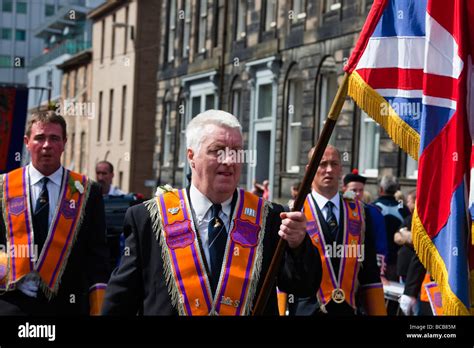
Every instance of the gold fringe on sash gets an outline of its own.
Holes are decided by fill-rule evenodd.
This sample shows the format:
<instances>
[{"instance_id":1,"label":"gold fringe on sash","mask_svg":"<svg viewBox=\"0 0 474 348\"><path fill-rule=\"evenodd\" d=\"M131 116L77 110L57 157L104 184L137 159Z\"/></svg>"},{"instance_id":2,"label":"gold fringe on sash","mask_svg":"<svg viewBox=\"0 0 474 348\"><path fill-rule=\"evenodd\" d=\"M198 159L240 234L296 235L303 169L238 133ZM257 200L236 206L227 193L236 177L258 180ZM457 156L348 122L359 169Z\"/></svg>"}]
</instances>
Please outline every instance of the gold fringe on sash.
<instances>
[{"instance_id":1,"label":"gold fringe on sash","mask_svg":"<svg viewBox=\"0 0 474 348\"><path fill-rule=\"evenodd\" d=\"M180 293L176 283L174 280L172 266L169 261L171 256L168 248L166 244L166 240L165 235L162 230L163 226L161 220L157 201L162 193L158 193L156 197L144 202L144 204L150 215L152 226L152 230L154 231L156 240L158 239L161 250L161 256L163 261L164 275L165 280L171 300L172 306L177 309L180 316L186 315L185 314L184 302L180 298Z\"/></svg>"},{"instance_id":2,"label":"gold fringe on sash","mask_svg":"<svg viewBox=\"0 0 474 348\"><path fill-rule=\"evenodd\" d=\"M256 249L255 261L255 265L252 274L249 275L250 279L247 300L243 306L241 312L243 316L249 315L253 307L253 303L260 277L263 258L263 243L265 232L266 221L268 214L269 210L273 207L270 201L264 200L264 206L262 218L262 228L260 232L259 237L258 245Z\"/></svg>"},{"instance_id":3,"label":"gold fringe on sash","mask_svg":"<svg viewBox=\"0 0 474 348\"><path fill-rule=\"evenodd\" d=\"M439 285L442 297L442 304L445 315L470 315L469 311L459 298L454 294L449 285L448 278L448 272L444 263L444 262L432 241L427 234L415 208L412 224L413 242L416 252L421 261L431 275Z\"/></svg>"},{"instance_id":4,"label":"gold fringe on sash","mask_svg":"<svg viewBox=\"0 0 474 348\"><path fill-rule=\"evenodd\" d=\"M78 230L79 232L85 215L85 211L88 199L90 194L92 183L93 182L86 178L86 189L83 195L84 200L81 209L79 213L79 219L73 232L73 239L69 248L66 248L66 252L64 256L64 261L63 261L58 273L57 280L53 286L52 291L40 276L40 287L46 297L50 300L57 294L59 286L61 282L62 276L66 268L68 259L78 236ZM59 200L58 204L62 203ZM67 190L67 187L63 188Z\"/></svg>"},{"instance_id":5,"label":"gold fringe on sash","mask_svg":"<svg viewBox=\"0 0 474 348\"><path fill-rule=\"evenodd\" d=\"M385 129L393 141L397 144L414 159L418 161L418 156L420 140L419 134L411 127L401 119L388 102L366 83L358 73L355 71L349 76L348 94L356 103L356 104Z\"/></svg>"}]
</instances>

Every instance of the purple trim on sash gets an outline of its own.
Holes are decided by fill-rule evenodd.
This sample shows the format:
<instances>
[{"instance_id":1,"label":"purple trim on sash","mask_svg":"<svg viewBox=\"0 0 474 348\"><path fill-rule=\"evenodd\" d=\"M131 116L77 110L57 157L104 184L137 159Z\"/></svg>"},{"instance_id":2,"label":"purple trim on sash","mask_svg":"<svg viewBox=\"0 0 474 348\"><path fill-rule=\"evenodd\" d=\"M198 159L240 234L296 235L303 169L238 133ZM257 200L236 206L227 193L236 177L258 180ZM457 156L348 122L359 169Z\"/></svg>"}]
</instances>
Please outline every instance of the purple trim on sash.
<instances>
[{"instance_id":1,"label":"purple trim on sash","mask_svg":"<svg viewBox=\"0 0 474 348\"><path fill-rule=\"evenodd\" d=\"M38 268L37 267L38 271L42 268L48 250L52 242L57 225L59 221L60 212L59 210L59 214L55 217L54 225L52 230L52 234L49 239L47 239L43 247L44 252L41 259ZM64 187L63 198L62 196L61 200L57 203L62 204L62 201L64 201L67 191L67 187L68 186ZM66 176L65 180L66 184L67 185L69 178L69 170L66 171Z\"/></svg>"},{"instance_id":2,"label":"purple trim on sash","mask_svg":"<svg viewBox=\"0 0 474 348\"><path fill-rule=\"evenodd\" d=\"M181 276L177 262L176 254L175 254L174 250L170 249L170 252L172 256L175 272L176 270L177 277L179 281L178 281L186 308L188 315L191 315L192 313L190 306L189 301L186 294L182 280L182 276Z\"/></svg>"},{"instance_id":3,"label":"purple trim on sash","mask_svg":"<svg viewBox=\"0 0 474 348\"><path fill-rule=\"evenodd\" d=\"M345 248L344 247L348 245L349 229L349 209L344 199L343 201L343 205L345 208L345 215L346 227L344 232L345 236L344 240L343 248L342 265L340 266L339 279L342 280L344 279L344 273L346 262L347 255L344 255ZM352 290L351 292L351 299L352 299ZM338 285L342 286L342 283ZM351 304L352 304L352 300L351 300Z\"/></svg>"},{"instance_id":4,"label":"purple trim on sash","mask_svg":"<svg viewBox=\"0 0 474 348\"><path fill-rule=\"evenodd\" d=\"M30 198L26 197L25 202L26 208L24 213L25 215L26 226L28 239L28 254L30 257L29 256L30 272L33 268L33 263L31 255L32 255L31 248L31 232L29 218L29 214L28 203L26 200ZM26 195L26 167L24 167L23 172L23 191Z\"/></svg>"},{"instance_id":5,"label":"purple trim on sash","mask_svg":"<svg viewBox=\"0 0 474 348\"><path fill-rule=\"evenodd\" d=\"M325 300L324 294L321 287L320 287L319 291L320 295L320 298L324 305L327 303Z\"/></svg>"},{"instance_id":6,"label":"purple trim on sash","mask_svg":"<svg viewBox=\"0 0 474 348\"><path fill-rule=\"evenodd\" d=\"M355 286L354 286L356 274L357 273L356 271L358 266L358 262L356 262L354 268L353 273L353 277L351 283L351 287L350 302L354 307L354 302L353 304ZM356 203L358 214L359 219L362 219L362 216L360 210L360 204ZM360 230L358 236L359 240L359 244L360 246L361 236L361 232ZM358 226L360 227L361 225L359 222Z\"/></svg>"},{"instance_id":7,"label":"purple trim on sash","mask_svg":"<svg viewBox=\"0 0 474 348\"><path fill-rule=\"evenodd\" d=\"M198 273L200 284L204 294L204 297L209 309L213 306L212 305L210 301L208 291L205 283L203 278L203 273L197 255L196 249L194 244L195 243L191 244L191 249L195 265Z\"/></svg>"},{"instance_id":8,"label":"purple trim on sash","mask_svg":"<svg viewBox=\"0 0 474 348\"><path fill-rule=\"evenodd\" d=\"M162 210L162 217L164 220L164 225L168 225L168 220L167 216L166 207L164 200L164 195L160 195L160 202Z\"/></svg>"},{"instance_id":9,"label":"purple trim on sash","mask_svg":"<svg viewBox=\"0 0 474 348\"><path fill-rule=\"evenodd\" d=\"M50 281L49 286L51 288L57 272L62 262L65 252L68 247L69 242L71 238L73 230L76 226L77 216L78 218L78 213L76 213L73 222L69 231L68 236L64 245L61 253L60 258L57 264ZM80 194L77 206L78 208L81 207L82 198L82 194ZM82 180L82 185L85 186L85 178L83 175ZM54 231L53 229L53 234L51 238L52 241L54 235ZM59 217L55 220L59 221ZM46 252L44 255L46 256Z\"/></svg>"},{"instance_id":10,"label":"purple trim on sash","mask_svg":"<svg viewBox=\"0 0 474 348\"><path fill-rule=\"evenodd\" d=\"M240 217L242 214L244 199L244 190L242 189L240 189L240 198L239 207L237 213L237 217Z\"/></svg>"},{"instance_id":11,"label":"purple trim on sash","mask_svg":"<svg viewBox=\"0 0 474 348\"><path fill-rule=\"evenodd\" d=\"M186 220L190 220L189 219L187 211L184 197L184 193L182 193L186 190L184 189L180 190L178 192L180 200L181 207L183 210L184 219Z\"/></svg>"},{"instance_id":12,"label":"purple trim on sash","mask_svg":"<svg viewBox=\"0 0 474 348\"><path fill-rule=\"evenodd\" d=\"M220 300L225 292L225 291L230 274L230 267L232 260L235 243L231 240L231 243L229 249L228 256L226 261L225 272L222 285L219 292L218 291L218 295L216 303L216 312L219 312L221 305L221 304Z\"/></svg>"},{"instance_id":13,"label":"purple trim on sash","mask_svg":"<svg viewBox=\"0 0 474 348\"><path fill-rule=\"evenodd\" d=\"M263 201L263 199L261 198L259 198L258 206L257 207L256 224L259 225L260 225L260 216L261 208Z\"/></svg>"},{"instance_id":14,"label":"purple trim on sash","mask_svg":"<svg viewBox=\"0 0 474 348\"><path fill-rule=\"evenodd\" d=\"M11 241L10 246L14 245L14 238L12 225L11 216L9 212L8 217L8 221L10 232L10 237ZM9 185L8 183L9 179L9 174L8 174L6 175L5 176L6 198L6 202L3 203L6 205L9 199L9 189L8 191ZM11 261L12 267L12 281L15 281L16 277L15 261L11 257L12 263ZM7 251L11 254L11 249ZM25 168L23 168L24 172Z\"/></svg>"},{"instance_id":15,"label":"purple trim on sash","mask_svg":"<svg viewBox=\"0 0 474 348\"><path fill-rule=\"evenodd\" d=\"M252 247L251 252L250 250L249 258L247 263L247 267L245 275L245 278L242 290L239 304L237 310L236 315L240 315L240 313L243 303L244 298L247 292L247 288L249 281L249 277L250 269L253 263L254 262L252 262L256 247ZM259 209L261 205L259 203Z\"/></svg>"},{"instance_id":16,"label":"purple trim on sash","mask_svg":"<svg viewBox=\"0 0 474 348\"><path fill-rule=\"evenodd\" d=\"M312 205L311 199L308 195L307 197L308 203L310 207L313 218L315 223L314 226L320 238L319 238L322 249L322 251L324 254L326 249L325 246L325 242L321 232L320 232L318 224L316 218L317 216ZM332 270L331 272L332 266L328 257L324 256L324 258L328 268L330 277L334 288L336 288L336 281L334 277Z\"/></svg>"}]
</instances>

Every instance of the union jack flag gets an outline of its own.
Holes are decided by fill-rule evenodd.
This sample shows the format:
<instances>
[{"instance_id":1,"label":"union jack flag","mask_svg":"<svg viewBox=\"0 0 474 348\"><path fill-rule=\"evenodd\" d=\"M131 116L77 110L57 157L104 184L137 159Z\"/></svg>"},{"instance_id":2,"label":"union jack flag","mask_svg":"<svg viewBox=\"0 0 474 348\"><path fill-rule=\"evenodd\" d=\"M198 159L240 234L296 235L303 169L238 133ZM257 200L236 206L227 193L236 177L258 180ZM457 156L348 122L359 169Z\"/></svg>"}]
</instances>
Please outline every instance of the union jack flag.
<instances>
[{"instance_id":1,"label":"union jack flag","mask_svg":"<svg viewBox=\"0 0 474 348\"><path fill-rule=\"evenodd\" d=\"M468 211L468 200L471 141L469 130L469 118L474 119L473 113L468 111L472 94L470 89L474 82L472 64L474 45L474 30L469 25L468 18L474 15L472 0L375 0L355 48L345 68L350 75L348 93L363 110L384 127L392 139L403 149L419 162L416 208L413 217L412 231L415 248L420 259L439 285L442 295L444 313L450 315L469 314L470 305L469 286L470 215Z\"/></svg>"}]
</instances>

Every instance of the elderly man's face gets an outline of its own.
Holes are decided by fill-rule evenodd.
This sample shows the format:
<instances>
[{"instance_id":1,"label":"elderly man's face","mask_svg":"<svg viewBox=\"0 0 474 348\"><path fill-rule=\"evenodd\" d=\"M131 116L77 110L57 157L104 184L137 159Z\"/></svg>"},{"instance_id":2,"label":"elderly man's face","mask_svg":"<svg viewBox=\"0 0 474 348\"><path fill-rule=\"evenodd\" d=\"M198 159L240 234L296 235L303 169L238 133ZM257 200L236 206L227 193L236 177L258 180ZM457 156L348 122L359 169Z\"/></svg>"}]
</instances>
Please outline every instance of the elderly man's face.
<instances>
[{"instance_id":1,"label":"elderly man's face","mask_svg":"<svg viewBox=\"0 0 474 348\"><path fill-rule=\"evenodd\" d=\"M235 151L243 150L243 139L238 129L234 129L213 125L206 126L205 130L206 134L197 153L195 153L192 149L188 149L188 157L191 162L192 174L192 183L205 195L214 203L220 203L228 198L232 195L238 184L241 175L242 163L236 163L236 156L229 156Z\"/></svg>"}]
</instances>

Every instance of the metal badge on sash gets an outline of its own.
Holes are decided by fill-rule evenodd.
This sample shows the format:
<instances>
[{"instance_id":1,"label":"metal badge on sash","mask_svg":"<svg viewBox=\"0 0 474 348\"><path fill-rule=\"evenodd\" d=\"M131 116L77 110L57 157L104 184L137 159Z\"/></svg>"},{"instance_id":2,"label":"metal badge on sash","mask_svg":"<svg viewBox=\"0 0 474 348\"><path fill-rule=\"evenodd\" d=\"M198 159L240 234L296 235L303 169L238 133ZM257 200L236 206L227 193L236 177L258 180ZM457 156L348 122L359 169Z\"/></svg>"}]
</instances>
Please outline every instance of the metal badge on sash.
<instances>
[{"instance_id":1,"label":"metal badge on sash","mask_svg":"<svg viewBox=\"0 0 474 348\"><path fill-rule=\"evenodd\" d=\"M331 296L334 302L339 304L345 301L345 295L343 290L338 288L333 290Z\"/></svg>"}]
</instances>

